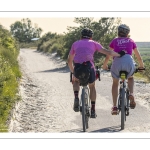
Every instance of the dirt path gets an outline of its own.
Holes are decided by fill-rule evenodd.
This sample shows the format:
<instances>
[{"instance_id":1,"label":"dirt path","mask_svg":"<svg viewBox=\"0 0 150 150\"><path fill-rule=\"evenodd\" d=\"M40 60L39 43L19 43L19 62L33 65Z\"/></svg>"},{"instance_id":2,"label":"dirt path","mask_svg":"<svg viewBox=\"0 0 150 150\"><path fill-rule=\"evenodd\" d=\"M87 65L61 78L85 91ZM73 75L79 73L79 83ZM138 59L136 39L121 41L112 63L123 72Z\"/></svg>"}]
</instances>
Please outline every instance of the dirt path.
<instances>
[{"instance_id":1,"label":"dirt path","mask_svg":"<svg viewBox=\"0 0 150 150\"><path fill-rule=\"evenodd\" d=\"M81 115L73 111L73 97L72 86L69 80L69 70L65 63L61 60L53 55L47 56L34 50L28 49L20 49L19 61L23 76L20 87L20 93L22 97L22 100L16 104L11 121L9 131L12 132L77 132L82 132ZM150 106L149 108L150 100L150 85L146 85L141 83L136 83L135 86L137 106L135 110L130 110L130 115L127 119L125 129L124 131L120 131L120 115L116 116L112 116L110 113L110 108L112 107L111 92L111 77L109 73L101 75L102 81L100 82L96 81L97 97L97 101L96 106L98 117L95 119L90 119L90 126L87 132L150 132Z\"/></svg>"}]
</instances>

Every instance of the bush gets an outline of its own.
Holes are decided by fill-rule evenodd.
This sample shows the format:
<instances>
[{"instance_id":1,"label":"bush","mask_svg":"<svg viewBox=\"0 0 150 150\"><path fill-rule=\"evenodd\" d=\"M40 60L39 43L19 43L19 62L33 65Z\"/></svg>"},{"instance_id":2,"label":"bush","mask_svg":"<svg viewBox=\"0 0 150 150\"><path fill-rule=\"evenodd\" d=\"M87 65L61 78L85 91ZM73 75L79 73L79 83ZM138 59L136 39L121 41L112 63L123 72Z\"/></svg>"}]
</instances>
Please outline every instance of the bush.
<instances>
[{"instance_id":1,"label":"bush","mask_svg":"<svg viewBox=\"0 0 150 150\"><path fill-rule=\"evenodd\" d=\"M18 63L17 59L19 52L19 47L16 40L12 37L10 33L1 26L0 27L0 69L1 67L0 72L0 132L6 132L8 127L7 126L7 121L8 121L11 110L13 107L17 99L19 99L18 95L17 97L18 89L18 80L21 76L21 72L20 72Z\"/></svg>"}]
</instances>

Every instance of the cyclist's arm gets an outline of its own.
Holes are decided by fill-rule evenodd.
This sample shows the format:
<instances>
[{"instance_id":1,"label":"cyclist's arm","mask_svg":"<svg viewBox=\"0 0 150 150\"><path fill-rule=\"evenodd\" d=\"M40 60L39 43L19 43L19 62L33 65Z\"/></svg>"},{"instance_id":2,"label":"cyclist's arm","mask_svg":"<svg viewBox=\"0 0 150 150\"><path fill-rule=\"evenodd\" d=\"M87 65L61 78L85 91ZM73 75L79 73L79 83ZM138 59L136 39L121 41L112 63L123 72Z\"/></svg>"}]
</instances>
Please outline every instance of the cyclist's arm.
<instances>
[{"instance_id":1,"label":"cyclist's arm","mask_svg":"<svg viewBox=\"0 0 150 150\"><path fill-rule=\"evenodd\" d=\"M137 48L136 48L133 50L135 55L137 59L139 64L139 68L144 68L144 64L140 54Z\"/></svg>"},{"instance_id":2,"label":"cyclist's arm","mask_svg":"<svg viewBox=\"0 0 150 150\"><path fill-rule=\"evenodd\" d=\"M105 54L106 55L116 56L114 57L120 57L121 55L111 50L108 50L104 48L101 48L102 49L98 52Z\"/></svg>"},{"instance_id":3,"label":"cyclist's arm","mask_svg":"<svg viewBox=\"0 0 150 150\"><path fill-rule=\"evenodd\" d=\"M108 65L107 65L109 60L110 60L111 55L110 57L110 55L106 55L103 65L103 67L101 67L105 70L108 70ZM113 49L109 47L109 50L113 50Z\"/></svg>"},{"instance_id":4,"label":"cyclist's arm","mask_svg":"<svg viewBox=\"0 0 150 150\"><path fill-rule=\"evenodd\" d=\"M74 68L73 63L74 55L69 54L68 57L68 59L67 60L70 71L73 73Z\"/></svg>"}]
</instances>

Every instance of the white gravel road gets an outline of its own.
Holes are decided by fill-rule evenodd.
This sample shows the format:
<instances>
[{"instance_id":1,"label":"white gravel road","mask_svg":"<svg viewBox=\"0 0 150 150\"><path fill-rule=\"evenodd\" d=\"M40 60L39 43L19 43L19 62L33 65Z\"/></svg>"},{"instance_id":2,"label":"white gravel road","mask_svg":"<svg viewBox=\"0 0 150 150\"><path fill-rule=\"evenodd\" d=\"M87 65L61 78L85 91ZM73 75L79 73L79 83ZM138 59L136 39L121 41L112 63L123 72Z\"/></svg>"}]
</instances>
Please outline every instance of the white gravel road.
<instances>
[{"instance_id":1,"label":"white gravel road","mask_svg":"<svg viewBox=\"0 0 150 150\"><path fill-rule=\"evenodd\" d=\"M79 112L74 112L72 108L73 108L73 97L72 85L69 81L70 72L65 62L61 60L53 54L54 55L47 55L40 53L35 50L29 49L20 49L19 62L23 76L20 85L20 93L22 100L17 103L13 112L9 128L9 132L51 132L55 133L70 132L82 132L81 116ZM114 116L110 115L110 110L112 106L111 93L111 86L112 82L110 74L106 73L101 75L102 82L96 81L97 97L96 108L98 117L95 119L90 119L88 132L108 132L106 133L115 132L119 133L126 132L150 132L150 85L136 82L135 86L137 107L133 110L131 110L126 122L125 130L121 131L120 128L120 115Z\"/></svg>"}]
</instances>

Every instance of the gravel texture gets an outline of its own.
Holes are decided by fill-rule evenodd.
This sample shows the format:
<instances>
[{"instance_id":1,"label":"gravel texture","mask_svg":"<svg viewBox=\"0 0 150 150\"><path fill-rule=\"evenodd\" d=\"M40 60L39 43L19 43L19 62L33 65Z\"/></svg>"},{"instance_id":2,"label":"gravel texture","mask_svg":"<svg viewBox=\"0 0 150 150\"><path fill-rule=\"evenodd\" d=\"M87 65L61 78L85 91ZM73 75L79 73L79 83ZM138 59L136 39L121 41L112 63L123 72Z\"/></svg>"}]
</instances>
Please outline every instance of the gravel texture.
<instances>
[{"instance_id":1,"label":"gravel texture","mask_svg":"<svg viewBox=\"0 0 150 150\"><path fill-rule=\"evenodd\" d=\"M72 84L68 81L70 81L70 73L66 63L53 54L49 55L46 55L35 50L27 49L21 49L20 54L18 59L23 76L20 85L20 93L22 100L17 103L13 111L9 128L9 132L49 132L53 133L72 132L82 132L82 125L81 114L73 111L73 97ZM150 132L150 84L146 84L141 81L135 81L135 95L137 106L134 110L130 110L130 114L126 121L125 130L121 131L120 128L120 115L112 116L110 112L112 106L111 91L111 87L112 81L110 73L104 71L101 75L101 81L96 81L97 99L96 104L96 108L98 117L95 119L90 119L89 124L89 128L87 132L120 132L118 133L127 132Z\"/></svg>"}]
</instances>

